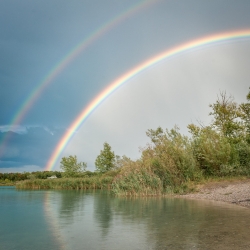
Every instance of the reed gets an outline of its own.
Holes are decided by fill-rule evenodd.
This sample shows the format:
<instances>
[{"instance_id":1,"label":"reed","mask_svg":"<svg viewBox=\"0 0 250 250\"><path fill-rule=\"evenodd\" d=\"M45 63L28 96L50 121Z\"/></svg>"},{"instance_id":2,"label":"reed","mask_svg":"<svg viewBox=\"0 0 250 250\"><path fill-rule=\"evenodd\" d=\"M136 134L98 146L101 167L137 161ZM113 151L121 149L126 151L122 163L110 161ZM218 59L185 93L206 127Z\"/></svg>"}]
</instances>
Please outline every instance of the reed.
<instances>
[{"instance_id":1,"label":"reed","mask_svg":"<svg viewBox=\"0 0 250 250\"><path fill-rule=\"evenodd\" d=\"M16 188L19 189L48 189L67 190L94 189L110 189L111 184L113 179L113 177L109 176L94 176L96 177L75 178L71 178L49 179L39 179L27 180L16 183Z\"/></svg>"},{"instance_id":2,"label":"reed","mask_svg":"<svg viewBox=\"0 0 250 250\"><path fill-rule=\"evenodd\" d=\"M152 172L149 168L145 168L141 165L136 163L129 166L124 167L119 175L117 175L113 182L111 186L111 192L116 195L137 196L150 196L161 195L163 191L162 187L162 182L160 178Z\"/></svg>"}]
</instances>

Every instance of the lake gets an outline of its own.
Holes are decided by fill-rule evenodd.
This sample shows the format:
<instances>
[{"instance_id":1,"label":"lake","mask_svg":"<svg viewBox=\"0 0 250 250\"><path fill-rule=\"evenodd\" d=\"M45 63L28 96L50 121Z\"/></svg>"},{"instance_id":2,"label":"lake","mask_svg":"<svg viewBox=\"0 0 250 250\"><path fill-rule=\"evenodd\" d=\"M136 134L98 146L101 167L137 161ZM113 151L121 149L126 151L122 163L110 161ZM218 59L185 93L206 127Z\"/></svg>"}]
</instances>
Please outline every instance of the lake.
<instances>
[{"instance_id":1,"label":"lake","mask_svg":"<svg viewBox=\"0 0 250 250\"><path fill-rule=\"evenodd\" d=\"M136 249L212 249L250 249L250 209L222 203L209 201L199 201L176 198L156 197L137 198L121 197L115 197L104 191L52 191L48 190L36 191L19 191L12 187L0 187L0 249L7 250L16 249L20 250L61 249L69 250L88 249L127 249L131 250Z\"/></svg>"}]
</instances>

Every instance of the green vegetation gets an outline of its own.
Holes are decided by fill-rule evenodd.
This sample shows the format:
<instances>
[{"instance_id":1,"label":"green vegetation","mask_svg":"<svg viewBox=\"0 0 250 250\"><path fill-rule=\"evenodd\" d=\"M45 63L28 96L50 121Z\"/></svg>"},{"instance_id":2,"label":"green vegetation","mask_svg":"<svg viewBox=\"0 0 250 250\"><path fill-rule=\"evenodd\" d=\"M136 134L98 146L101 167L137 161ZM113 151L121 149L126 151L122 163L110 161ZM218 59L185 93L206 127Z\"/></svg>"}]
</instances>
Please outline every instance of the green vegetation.
<instances>
[{"instance_id":1,"label":"green vegetation","mask_svg":"<svg viewBox=\"0 0 250 250\"><path fill-rule=\"evenodd\" d=\"M104 177L100 178L94 177L89 177L87 178L64 178L51 180L51 179L44 180L38 179L20 182L16 184L16 187L20 189L77 189L75 190L82 189L108 189L110 188L110 184L112 181L112 177Z\"/></svg>"},{"instance_id":2,"label":"green vegetation","mask_svg":"<svg viewBox=\"0 0 250 250\"><path fill-rule=\"evenodd\" d=\"M104 148L97 157L95 163L97 171L101 173L104 173L108 171L113 170L115 167L115 156L114 152L111 151L111 147L106 141L104 144Z\"/></svg>"},{"instance_id":3,"label":"green vegetation","mask_svg":"<svg viewBox=\"0 0 250 250\"><path fill-rule=\"evenodd\" d=\"M248 178L250 175L250 92L247 94L247 103L237 104L231 96L228 97L225 92L222 92L214 104L209 105L212 110L209 115L213 118L209 126L204 126L192 124L188 124L189 136L182 135L177 126L170 130L166 129L165 131L160 127L155 130L150 129L146 133L152 142L141 150L141 157L134 161L125 156L121 157L115 155L108 143L104 142L104 148L97 157L95 162L96 168L96 172L86 171L86 163L78 163L76 156L70 156L61 160L61 167L64 171L61 179L48 179L44 180L36 178L29 177L29 180L22 181L17 184L17 188L46 189L94 189L98 188L105 189L111 189L111 192L117 195L131 195L136 196L163 195L169 193L183 193L192 191L197 183L201 183L207 180L214 180L220 178Z\"/></svg>"},{"instance_id":4,"label":"green vegetation","mask_svg":"<svg viewBox=\"0 0 250 250\"><path fill-rule=\"evenodd\" d=\"M209 126L199 126L189 123L188 128L191 136L188 137L180 134L177 126L173 129L164 131L160 127L155 130L148 130L147 135L151 140L151 144L142 150L142 155L139 160L128 162L122 166L121 170L112 183L112 190L115 194L122 195L153 195L169 193L185 193L193 190L196 183L209 179L228 178L246 176L250 176L250 91L247 96L247 103L237 104L232 97L223 92L218 98L215 104L211 104L212 112L209 114L214 118Z\"/></svg>"},{"instance_id":5,"label":"green vegetation","mask_svg":"<svg viewBox=\"0 0 250 250\"><path fill-rule=\"evenodd\" d=\"M85 162L77 162L77 156L70 156L68 157L63 157L60 163L61 164L60 167L64 172L63 173L64 177L75 177L80 174L86 171L87 165Z\"/></svg>"},{"instance_id":6,"label":"green vegetation","mask_svg":"<svg viewBox=\"0 0 250 250\"><path fill-rule=\"evenodd\" d=\"M147 135L150 137L152 144L147 147L142 151L142 155L140 159L136 161L131 161L122 168L120 173L114 180L112 184L113 192L117 194L146 195L157 195L172 192L182 192L188 189L187 182L194 181L201 179L202 173L198 167L192 152L191 142L189 138L180 134L177 127L171 130L163 131L161 127L155 130L148 130Z\"/></svg>"},{"instance_id":7,"label":"green vegetation","mask_svg":"<svg viewBox=\"0 0 250 250\"><path fill-rule=\"evenodd\" d=\"M101 175L95 173L89 172L87 172L84 177L84 175L72 178L68 178L48 179L39 179L27 180L16 183L16 188L21 189L71 189L77 189L75 190L82 189L110 189L110 186L117 172L115 172L109 171L111 172Z\"/></svg>"},{"instance_id":8,"label":"green vegetation","mask_svg":"<svg viewBox=\"0 0 250 250\"><path fill-rule=\"evenodd\" d=\"M62 173L58 171L37 171L35 172L14 173L0 173L0 185L15 185L15 183L21 181L25 180L38 179L47 179L48 177L55 176L58 178L60 178L62 177Z\"/></svg>"}]
</instances>

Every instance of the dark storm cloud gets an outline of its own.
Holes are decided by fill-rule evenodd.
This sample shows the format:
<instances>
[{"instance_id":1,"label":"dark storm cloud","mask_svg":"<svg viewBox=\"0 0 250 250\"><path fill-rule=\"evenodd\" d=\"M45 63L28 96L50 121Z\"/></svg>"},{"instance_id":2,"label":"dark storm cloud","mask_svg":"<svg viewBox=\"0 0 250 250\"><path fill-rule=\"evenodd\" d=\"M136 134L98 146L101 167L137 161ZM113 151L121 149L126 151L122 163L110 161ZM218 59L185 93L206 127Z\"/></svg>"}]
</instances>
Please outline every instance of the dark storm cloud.
<instances>
[{"instance_id":1,"label":"dark storm cloud","mask_svg":"<svg viewBox=\"0 0 250 250\"><path fill-rule=\"evenodd\" d=\"M26 133L19 133L8 131L10 132L0 132L0 140L2 141L3 137L8 136L10 143L5 147L1 157L0 168L17 167L21 167L25 165L35 165L43 167L45 166L47 160L56 144L58 140L63 134L64 130L56 129L51 130L40 127L32 127L26 129Z\"/></svg>"},{"instance_id":2,"label":"dark storm cloud","mask_svg":"<svg viewBox=\"0 0 250 250\"><path fill-rule=\"evenodd\" d=\"M150 8L146 8L120 23L97 41L91 45L87 51L81 55L63 72L55 80L41 95L32 108L23 123L34 124L46 122L55 125L59 123L68 126L86 104L102 89L110 82L133 66L159 52L187 40L210 33L246 27L249 23L248 12L250 3L244 0L237 4L232 1L217 1L207 2L190 0L192 1L163 1L155 2ZM109 20L123 12L135 3L134 1L76 1L55 0L51 1L33 1L29 0L17 1L12 0L0 2L0 55L2 59L0 63L0 104L2 111L0 118L0 124L7 124L31 92L64 56L81 41Z\"/></svg>"},{"instance_id":3,"label":"dark storm cloud","mask_svg":"<svg viewBox=\"0 0 250 250\"><path fill-rule=\"evenodd\" d=\"M85 10L86 3L78 1L41 1L2 1L0 4L0 55L1 59L0 64L0 105L3 113L0 117L0 123L4 124L8 123L14 113L25 100L30 93L65 55L74 46L91 32L92 23L86 24L86 20L90 19L91 15L97 17L100 12L93 4L88 5L88 11ZM65 103L53 97L58 96L64 98L64 94L60 94L64 89L65 93L69 93L69 98L73 98L65 85L71 85L76 81L71 79L65 83L65 80L59 83L55 93L49 101L55 102L55 104L62 105ZM43 111L39 116L47 120L49 117L47 112L42 117ZM48 101L47 99L44 106L46 111ZM53 92L53 89L48 89L48 92ZM42 108L43 104L37 107ZM98 20L103 15L99 15Z\"/></svg>"}]
</instances>

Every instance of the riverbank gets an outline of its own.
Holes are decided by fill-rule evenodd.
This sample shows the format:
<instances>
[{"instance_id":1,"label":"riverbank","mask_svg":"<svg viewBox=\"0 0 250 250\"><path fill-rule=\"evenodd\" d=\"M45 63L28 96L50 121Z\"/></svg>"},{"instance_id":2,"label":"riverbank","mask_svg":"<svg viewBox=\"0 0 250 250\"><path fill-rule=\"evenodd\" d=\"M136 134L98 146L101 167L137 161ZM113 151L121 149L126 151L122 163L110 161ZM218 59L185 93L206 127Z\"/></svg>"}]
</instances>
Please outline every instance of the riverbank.
<instances>
[{"instance_id":1,"label":"riverbank","mask_svg":"<svg viewBox=\"0 0 250 250\"><path fill-rule=\"evenodd\" d=\"M15 186L15 183L13 182L5 182L7 183L3 182L0 182L0 186Z\"/></svg>"},{"instance_id":2,"label":"riverbank","mask_svg":"<svg viewBox=\"0 0 250 250\"><path fill-rule=\"evenodd\" d=\"M224 180L218 181L216 180L210 181L204 184L197 185L196 190L196 191L197 192L180 195L177 196L179 197L191 199L198 199L209 200L220 201L224 202L238 205L250 208L250 179L248 178L246 179L242 179Z\"/></svg>"}]
</instances>

